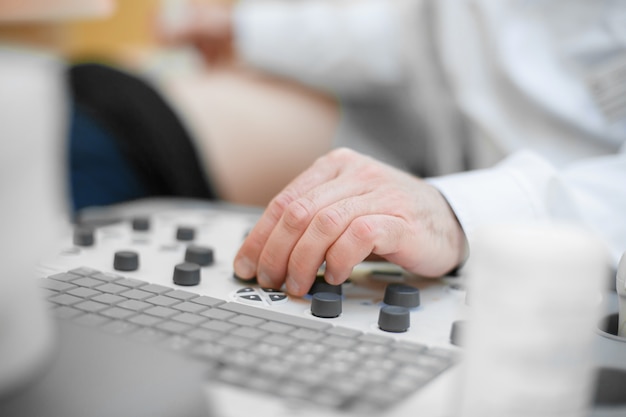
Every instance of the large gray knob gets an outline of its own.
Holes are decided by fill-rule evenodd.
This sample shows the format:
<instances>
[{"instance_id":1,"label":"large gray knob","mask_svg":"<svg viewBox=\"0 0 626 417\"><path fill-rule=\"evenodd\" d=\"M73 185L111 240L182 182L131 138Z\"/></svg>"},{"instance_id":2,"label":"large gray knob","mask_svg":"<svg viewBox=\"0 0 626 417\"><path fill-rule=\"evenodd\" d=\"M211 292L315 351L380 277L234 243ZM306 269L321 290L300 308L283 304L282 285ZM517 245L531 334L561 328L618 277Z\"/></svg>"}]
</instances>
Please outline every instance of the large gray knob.
<instances>
[{"instance_id":1,"label":"large gray knob","mask_svg":"<svg viewBox=\"0 0 626 417\"><path fill-rule=\"evenodd\" d=\"M410 326L410 313L408 308L401 306L384 306L380 309L378 324L380 329L389 332L405 332Z\"/></svg>"},{"instance_id":2,"label":"large gray knob","mask_svg":"<svg viewBox=\"0 0 626 417\"><path fill-rule=\"evenodd\" d=\"M326 282L323 277L317 278L312 285L308 293L309 295L313 295L317 293L324 292L334 293L342 296L342 285L333 285Z\"/></svg>"},{"instance_id":3,"label":"large gray knob","mask_svg":"<svg viewBox=\"0 0 626 417\"><path fill-rule=\"evenodd\" d=\"M312 296L311 313L315 316L323 318L331 318L338 317L342 311L342 305L341 298L338 294L326 292L318 292Z\"/></svg>"},{"instance_id":4,"label":"large gray knob","mask_svg":"<svg viewBox=\"0 0 626 417\"><path fill-rule=\"evenodd\" d=\"M405 284L389 284L386 288L383 302L388 305L401 306L409 308L417 308L420 304L420 294L419 289Z\"/></svg>"},{"instance_id":5,"label":"large gray knob","mask_svg":"<svg viewBox=\"0 0 626 417\"><path fill-rule=\"evenodd\" d=\"M200 265L193 263L185 262L175 266L173 276L173 280L175 284L185 286L189 286L198 285L200 282Z\"/></svg>"},{"instance_id":6,"label":"large gray knob","mask_svg":"<svg viewBox=\"0 0 626 417\"><path fill-rule=\"evenodd\" d=\"M139 253L132 251L117 251L114 256L114 269L121 271L136 271L139 267Z\"/></svg>"},{"instance_id":7,"label":"large gray knob","mask_svg":"<svg viewBox=\"0 0 626 417\"><path fill-rule=\"evenodd\" d=\"M213 264L214 260L213 250L207 247L195 245L189 245L186 250L185 257L185 261L188 262L195 263L201 266L208 266Z\"/></svg>"}]
</instances>

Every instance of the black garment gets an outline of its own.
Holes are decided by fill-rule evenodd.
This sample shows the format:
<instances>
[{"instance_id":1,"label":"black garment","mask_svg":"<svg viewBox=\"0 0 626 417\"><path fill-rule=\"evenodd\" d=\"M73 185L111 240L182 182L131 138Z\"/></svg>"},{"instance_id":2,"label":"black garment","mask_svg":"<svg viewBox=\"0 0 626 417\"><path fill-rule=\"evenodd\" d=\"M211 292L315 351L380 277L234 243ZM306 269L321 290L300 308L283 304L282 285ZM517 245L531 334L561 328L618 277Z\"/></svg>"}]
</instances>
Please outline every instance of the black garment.
<instances>
[{"instance_id":1,"label":"black garment","mask_svg":"<svg viewBox=\"0 0 626 417\"><path fill-rule=\"evenodd\" d=\"M99 64L82 64L69 68L68 80L74 106L72 128L70 134L70 173L75 210L92 205L112 204L135 198L169 196L209 199L216 199L217 195L205 177L189 134L175 113L154 88L139 78L119 70ZM106 140L115 142L106 144Z\"/></svg>"}]
</instances>

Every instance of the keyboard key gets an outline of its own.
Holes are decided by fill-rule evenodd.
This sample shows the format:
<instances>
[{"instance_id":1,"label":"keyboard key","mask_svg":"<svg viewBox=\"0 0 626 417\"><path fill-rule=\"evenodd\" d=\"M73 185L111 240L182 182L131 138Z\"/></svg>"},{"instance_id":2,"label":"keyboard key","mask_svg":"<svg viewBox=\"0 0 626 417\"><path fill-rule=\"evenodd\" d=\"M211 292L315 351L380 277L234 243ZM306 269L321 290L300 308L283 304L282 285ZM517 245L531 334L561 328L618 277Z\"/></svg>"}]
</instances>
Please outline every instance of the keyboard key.
<instances>
[{"instance_id":1,"label":"keyboard key","mask_svg":"<svg viewBox=\"0 0 626 417\"><path fill-rule=\"evenodd\" d=\"M113 282L123 278L122 276L116 274L100 272L98 272L90 275L92 277L101 281L108 282Z\"/></svg>"},{"instance_id":2,"label":"keyboard key","mask_svg":"<svg viewBox=\"0 0 626 417\"><path fill-rule=\"evenodd\" d=\"M160 306L156 306L145 310L143 311L147 314L148 314L156 316L162 318L168 318L173 316L177 314L179 314L179 312L173 309L165 307Z\"/></svg>"},{"instance_id":3,"label":"keyboard key","mask_svg":"<svg viewBox=\"0 0 626 417\"><path fill-rule=\"evenodd\" d=\"M109 306L104 304L93 301L89 300L91 301L84 301L75 305L75 307L85 311L88 312L98 312L105 309L109 307Z\"/></svg>"},{"instance_id":4,"label":"keyboard key","mask_svg":"<svg viewBox=\"0 0 626 417\"><path fill-rule=\"evenodd\" d=\"M200 304L192 303L193 302L184 301L172 306L172 308L176 309L177 310L189 313L198 313L203 311L207 309L207 307ZM166 295L170 297L171 292Z\"/></svg>"},{"instance_id":5,"label":"keyboard key","mask_svg":"<svg viewBox=\"0 0 626 417\"><path fill-rule=\"evenodd\" d=\"M135 279L129 278L123 278L118 280L114 283L130 288L137 288L147 284L146 282Z\"/></svg>"},{"instance_id":6,"label":"keyboard key","mask_svg":"<svg viewBox=\"0 0 626 417\"><path fill-rule=\"evenodd\" d=\"M49 279L53 279L53 280L65 282L70 282L81 277L82 276L74 274L68 273L60 273L48 277Z\"/></svg>"},{"instance_id":7,"label":"keyboard key","mask_svg":"<svg viewBox=\"0 0 626 417\"><path fill-rule=\"evenodd\" d=\"M170 291L172 290L168 287L163 286L155 284L149 284L141 287L141 290L144 291L150 292L156 294L162 294Z\"/></svg>"},{"instance_id":8,"label":"keyboard key","mask_svg":"<svg viewBox=\"0 0 626 417\"><path fill-rule=\"evenodd\" d=\"M144 314L138 314L128 319L128 321L134 324L136 324L140 326L153 326L162 321L163 320L157 317Z\"/></svg>"},{"instance_id":9,"label":"keyboard key","mask_svg":"<svg viewBox=\"0 0 626 417\"><path fill-rule=\"evenodd\" d=\"M180 300L187 301L198 297L198 295L187 291L181 290L176 290L165 293L168 297L170 297L175 298Z\"/></svg>"},{"instance_id":10,"label":"keyboard key","mask_svg":"<svg viewBox=\"0 0 626 417\"><path fill-rule=\"evenodd\" d=\"M62 292L77 288L76 286L66 282L49 279L43 279L39 282L41 282L41 287L58 292Z\"/></svg>"},{"instance_id":11,"label":"keyboard key","mask_svg":"<svg viewBox=\"0 0 626 417\"><path fill-rule=\"evenodd\" d=\"M83 277L72 281L73 284L89 288L95 287L103 284L103 281L88 277Z\"/></svg>"},{"instance_id":12,"label":"keyboard key","mask_svg":"<svg viewBox=\"0 0 626 417\"><path fill-rule=\"evenodd\" d=\"M140 301L134 300L128 300L118 304L118 306L127 309L135 311L141 311L154 306L151 304Z\"/></svg>"},{"instance_id":13,"label":"keyboard key","mask_svg":"<svg viewBox=\"0 0 626 417\"><path fill-rule=\"evenodd\" d=\"M48 298L48 300L56 304L63 305L68 305L66 306L73 305L79 303L83 301L83 299L78 297L66 294L60 294L55 296Z\"/></svg>"},{"instance_id":14,"label":"keyboard key","mask_svg":"<svg viewBox=\"0 0 626 417\"><path fill-rule=\"evenodd\" d=\"M128 287L126 287L112 283L109 283L95 287L96 290L107 293L114 294L118 294L120 293L128 290Z\"/></svg>"},{"instance_id":15,"label":"keyboard key","mask_svg":"<svg viewBox=\"0 0 626 417\"><path fill-rule=\"evenodd\" d=\"M70 270L70 272L77 275L86 276L90 276L99 272L99 271L96 270L91 268L85 267L81 267Z\"/></svg>"},{"instance_id":16,"label":"keyboard key","mask_svg":"<svg viewBox=\"0 0 626 417\"><path fill-rule=\"evenodd\" d=\"M125 319L136 314L136 312L127 309L116 307L111 308L107 309L100 312L101 315L114 319L124 320Z\"/></svg>"},{"instance_id":17,"label":"keyboard key","mask_svg":"<svg viewBox=\"0 0 626 417\"><path fill-rule=\"evenodd\" d=\"M83 298L91 298L98 295L102 294L101 292L88 288L80 287L78 287L67 292L68 294Z\"/></svg>"},{"instance_id":18,"label":"keyboard key","mask_svg":"<svg viewBox=\"0 0 626 417\"><path fill-rule=\"evenodd\" d=\"M105 294L101 294L94 297L91 300L110 305L117 304L127 299L120 296L115 295L106 293Z\"/></svg>"},{"instance_id":19,"label":"keyboard key","mask_svg":"<svg viewBox=\"0 0 626 417\"><path fill-rule=\"evenodd\" d=\"M199 296L201 297L194 298L190 300L191 302L203 305L209 307L214 307L219 306L226 303L224 301L219 299L207 296Z\"/></svg>"},{"instance_id":20,"label":"keyboard key","mask_svg":"<svg viewBox=\"0 0 626 417\"><path fill-rule=\"evenodd\" d=\"M203 322L207 321L207 318L201 316L188 313L182 313L172 317L172 321L173 320L194 326L195 326Z\"/></svg>"},{"instance_id":21,"label":"keyboard key","mask_svg":"<svg viewBox=\"0 0 626 417\"><path fill-rule=\"evenodd\" d=\"M130 299L137 300L144 300L146 299L154 296L154 294L140 290L136 289L132 289L124 292L120 294L122 296Z\"/></svg>"},{"instance_id":22,"label":"keyboard key","mask_svg":"<svg viewBox=\"0 0 626 417\"><path fill-rule=\"evenodd\" d=\"M160 295L156 296L153 296L143 300L145 301L152 304L165 307L173 306L174 305L180 303L180 300L166 296ZM137 290L132 290L135 291L139 291Z\"/></svg>"}]
</instances>

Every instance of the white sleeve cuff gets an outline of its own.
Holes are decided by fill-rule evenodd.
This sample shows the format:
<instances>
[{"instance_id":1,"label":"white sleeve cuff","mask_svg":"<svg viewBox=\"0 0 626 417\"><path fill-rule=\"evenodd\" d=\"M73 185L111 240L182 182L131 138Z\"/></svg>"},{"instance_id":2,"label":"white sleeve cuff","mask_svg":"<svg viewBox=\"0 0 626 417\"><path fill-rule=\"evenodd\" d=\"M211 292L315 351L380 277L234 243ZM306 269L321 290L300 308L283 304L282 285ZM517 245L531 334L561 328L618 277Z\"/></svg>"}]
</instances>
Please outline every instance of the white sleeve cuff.
<instances>
[{"instance_id":1,"label":"white sleeve cuff","mask_svg":"<svg viewBox=\"0 0 626 417\"><path fill-rule=\"evenodd\" d=\"M559 182L554 168L539 156L529 152L520 152L508 158L494 168L474 171L427 179L442 193L455 213L469 241L477 229L484 225L540 221L549 219L548 196L554 195L554 185Z\"/></svg>"}]
</instances>

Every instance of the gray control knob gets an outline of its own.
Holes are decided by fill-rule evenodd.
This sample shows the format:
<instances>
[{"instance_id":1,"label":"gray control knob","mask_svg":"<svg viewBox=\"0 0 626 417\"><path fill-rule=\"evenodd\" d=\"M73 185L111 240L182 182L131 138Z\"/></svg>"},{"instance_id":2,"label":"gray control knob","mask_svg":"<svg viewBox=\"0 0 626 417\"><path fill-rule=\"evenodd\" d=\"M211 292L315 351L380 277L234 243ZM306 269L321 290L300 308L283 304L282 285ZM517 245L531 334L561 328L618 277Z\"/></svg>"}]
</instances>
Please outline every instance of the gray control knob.
<instances>
[{"instance_id":1,"label":"gray control knob","mask_svg":"<svg viewBox=\"0 0 626 417\"><path fill-rule=\"evenodd\" d=\"M212 265L214 261L213 249L207 247L195 245L189 245L186 250L185 257L185 261L195 263L201 266L205 266Z\"/></svg>"},{"instance_id":2,"label":"gray control knob","mask_svg":"<svg viewBox=\"0 0 626 417\"><path fill-rule=\"evenodd\" d=\"M176 239L180 241L190 241L194 239L195 237L195 229L191 227L187 227L181 226L182 227L178 227L176 234Z\"/></svg>"},{"instance_id":3,"label":"gray control knob","mask_svg":"<svg viewBox=\"0 0 626 417\"><path fill-rule=\"evenodd\" d=\"M114 269L121 271L136 271L139 267L139 253L132 251L117 251L114 256Z\"/></svg>"},{"instance_id":4,"label":"gray control knob","mask_svg":"<svg viewBox=\"0 0 626 417\"><path fill-rule=\"evenodd\" d=\"M338 294L327 292L318 292L312 296L311 313L315 316L323 318L334 318L339 316L342 311L342 303L341 298Z\"/></svg>"},{"instance_id":5,"label":"gray control knob","mask_svg":"<svg viewBox=\"0 0 626 417\"><path fill-rule=\"evenodd\" d=\"M419 289L405 284L390 284L386 286L383 302L388 305L399 306L410 308L414 308L420 306L420 294Z\"/></svg>"},{"instance_id":6,"label":"gray control knob","mask_svg":"<svg viewBox=\"0 0 626 417\"><path fill-rule=\"evenodd\" d=\"M74 245L84 247L93 246L95 241L95 235L94 228L89 226L78 226L74 229L73 240Z\"/></svg>"},{"instance_id":7,"label":"gray control knob","mask_svg":"<svg viewBox=\"0 0 626 417\"><path fill-rule=\"evenodd\" d=\"M405 332L410 326L410 313L408 307L398 306L384 306L380 309L378 324L380 329L389 332Z\"/></svg>"},{"instance_id":8,"label":"gray control knob","mask_svg":"<svg viewBox=\"0 0 626 417\"><path fill-rule=\"evenodd\" d=\"M317 278L312 285L308 293L309 295L313 295L320 292L325 292L334 293L342 296L342 285L333 285L326 282L322 276Z\"/></svg>"},{"instance_id":9,"label":"gray control knob","mask_svg":"<svg viewBox=\"0 0 626 417\"><path fill-rule=\"evenodd\" d=\"M136 217L132 219L132 226L133 230L138 231L148 231L150 228L150 219L147 217Z\"/></svg>"},{"instance_id":10,"label":"gray control knob","mask_svg":"<svg viewBox=\"0 0 626 417\"><path fill-rule=\"evenodd\" d=\"M173 276L173 282L178 285L187 286L192 286L200 284L200 266L197 264L188 262L184 262L175 266Z\"/></svg>"}]
</instances>

